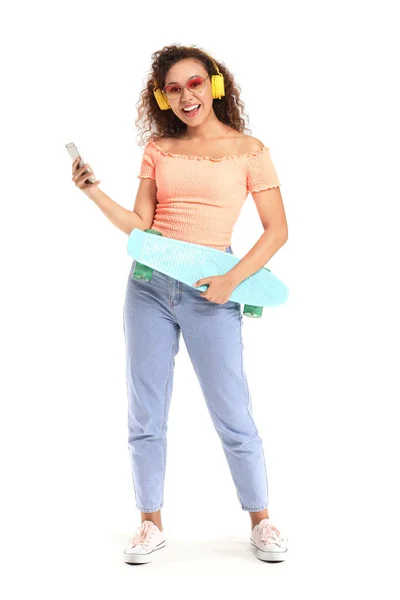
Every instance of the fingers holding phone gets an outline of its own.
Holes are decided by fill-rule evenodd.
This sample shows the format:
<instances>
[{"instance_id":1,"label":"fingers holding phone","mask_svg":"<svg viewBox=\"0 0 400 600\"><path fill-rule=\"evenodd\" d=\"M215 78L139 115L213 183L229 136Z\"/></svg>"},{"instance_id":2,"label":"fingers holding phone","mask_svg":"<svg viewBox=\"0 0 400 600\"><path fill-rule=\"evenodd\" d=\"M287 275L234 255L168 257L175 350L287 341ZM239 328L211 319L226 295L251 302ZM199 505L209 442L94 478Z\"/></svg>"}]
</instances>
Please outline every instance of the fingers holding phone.
<instances>
[{"instance_id":1,"label":"fingers holding phone","mask_svg":"<svg viewBox=\"0 0 400 600\"><path fill-rule=\"evenodd\" d=\"M72 181L74 181L76 186L83 191L91 189L99 184L101 180L96 180L94 173L89 164L85 164L79 168L80 158L81 157L77 157L72 164ZM90 177L87 176L90 175Z\"/></svg>"},{"instance_id":2,"label":"fingers holding phone","mask_svg":"<svg viewBox=\"0 0 400 600\"><path fill-rule=\"evenodd\" d=\"M84 162L75 144L73 142L66 144L66 148L73 161L72 166L72 180L76 186L89 196L89 189L92 193L94 188L102 181L96 179L92 169L89 164L85 163Z\"/></svg>"}]
</instances>

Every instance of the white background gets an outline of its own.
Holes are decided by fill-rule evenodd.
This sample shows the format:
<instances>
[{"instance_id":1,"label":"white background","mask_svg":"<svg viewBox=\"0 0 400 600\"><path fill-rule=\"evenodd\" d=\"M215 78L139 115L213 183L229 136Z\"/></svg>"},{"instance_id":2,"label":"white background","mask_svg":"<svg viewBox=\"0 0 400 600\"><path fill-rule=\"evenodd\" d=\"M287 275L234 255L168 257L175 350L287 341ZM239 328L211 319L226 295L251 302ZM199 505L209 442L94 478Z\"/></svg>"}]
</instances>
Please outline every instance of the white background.
<instances>
[{"instance_id":1,"label":"white background","mask_svg":"<svg viewBox=\"0 0 400 600\"><path fill-rule=\"evenodd\" d=\"M371 597L379 592L387 598L398 598L399 586L394 574L399 527L398 455L399 353L399 158L398 29L393 2L286 2L218 3L204 1L200 3L58 2L11 3L1 9L2 91L1 330L2 582L8 599L40 594L40 598L123 598L174 593L174 597L201 597L213 591L235 597L306 598ZM122 562L122 554L141 519L134 502L127 446L127 406L122 308L131 259L126 252L127 239L71 181L71 162L64 144L74 141L108 195L127 208L133 207L142 152L137 143L134 123L139 95L150 70L152 52L172 43L200 46L231 70L239 87L252 134L269 147L280 179L289 228L289 241L267 265L291 288L288 304L264 311L262 319L244 319L244 357L256 423L264 443L270 494L269 513L275 525L289 536L289 560L275 565L257 560L249 546L250 518L239 506L231 475L182 338L176 365L170 417L163 525L169 544L148 566L131 567ZM240 258L253 246L263 230L250 194L233 232L232 249Z\"/></svg>"}]
</instances>

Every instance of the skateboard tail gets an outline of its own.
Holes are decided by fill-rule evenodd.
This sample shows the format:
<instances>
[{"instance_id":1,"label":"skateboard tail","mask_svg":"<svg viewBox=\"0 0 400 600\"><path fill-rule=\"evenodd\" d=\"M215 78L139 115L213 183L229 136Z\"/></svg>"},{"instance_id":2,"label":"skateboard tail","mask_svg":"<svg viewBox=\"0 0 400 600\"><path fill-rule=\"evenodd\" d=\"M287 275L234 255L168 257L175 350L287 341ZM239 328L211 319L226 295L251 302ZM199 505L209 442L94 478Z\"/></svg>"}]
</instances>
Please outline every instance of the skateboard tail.
<instances>
[{"instance_id":1,"label":"skateboard tail","mask_svg":"<svg viewBox=\"0 0 400 600\"><path fill-rule=\"evenodd\" d=\"M130 256L138 256L140 255L140 251L142 244L142 236L132 235L132 231L128 238L128 242L127 251Z\"/></svg>"}]
</instances>

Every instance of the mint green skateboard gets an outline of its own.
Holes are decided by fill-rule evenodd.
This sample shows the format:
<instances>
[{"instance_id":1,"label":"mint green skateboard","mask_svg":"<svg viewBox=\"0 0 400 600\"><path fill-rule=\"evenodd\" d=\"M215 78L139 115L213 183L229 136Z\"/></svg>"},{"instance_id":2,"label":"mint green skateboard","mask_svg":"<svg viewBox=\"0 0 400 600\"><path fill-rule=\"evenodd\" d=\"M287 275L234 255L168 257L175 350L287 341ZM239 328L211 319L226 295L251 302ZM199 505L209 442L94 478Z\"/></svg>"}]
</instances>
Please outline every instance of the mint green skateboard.
<instances>
[{"instance_id":1,"label":"mint green skateboard","mask_svg":"<svg viewBox=\"0 0 400 600\"><path fill-rule=\"evenodd\" d=\"M153 229L142 230L134 227L128 238L128 253L136 262L131 278L151 281L153 270L158 271L182 282L200 291L204 291L209 287L205 284L198 287L192 286L196 281L206 277L225 274L237 264L240 259L229 253L205 246L186 242L162 236L161 232ZM233 291L229 300L244 304L243 315L253 317L262 317L263 306L277 306L283 304L288 299L288 287L266 268L262 267L259 271L242 281Z\"/></svg>"}]
</instances>

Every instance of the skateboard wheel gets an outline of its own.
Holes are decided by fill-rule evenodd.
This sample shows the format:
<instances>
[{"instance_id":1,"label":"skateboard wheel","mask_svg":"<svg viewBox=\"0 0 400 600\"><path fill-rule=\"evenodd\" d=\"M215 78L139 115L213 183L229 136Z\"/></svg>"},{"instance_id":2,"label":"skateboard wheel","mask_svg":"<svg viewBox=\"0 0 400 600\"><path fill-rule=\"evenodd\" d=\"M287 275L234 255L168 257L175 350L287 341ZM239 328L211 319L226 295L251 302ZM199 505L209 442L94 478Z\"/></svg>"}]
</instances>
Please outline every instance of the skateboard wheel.
<instances>
[{"instance_id":1,"label":"skateboard wheel","mask_svg":"<svg viewBox=\"0 0 400 600\"><path fill-rule=\"evenodd\" d=\"M143 264L137 262L135 266L134 270L132 274L132 279L142 280L146 281L150 281L152 279L153 269Z\"/></svg>"},{"instance_id":2,"label":"skateboard wheel","mask_svg":"<svg viewBox=\"0 0 400 600\"><path fill-rule=\"evenodd\" d=\"M152 279L153 269L147 266L137 262L134 270L132 274L132 279L142 280L146 281L150 281ZM162 233L160 231L152 229L145 229L143 232L162 236Z\"/></svg>"},{"instance_id":3,"label":"skateboard wheel","mask_svg":"<svg viewBox=\"0 0 400 600\"><path fill-rule=\"evenodd\" d=\"M262 316L263 307L251 305L246 304L245 306L244 304L243 314L250 317L259 318Z\"/></svg>"}]
</instances>

